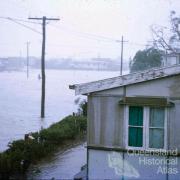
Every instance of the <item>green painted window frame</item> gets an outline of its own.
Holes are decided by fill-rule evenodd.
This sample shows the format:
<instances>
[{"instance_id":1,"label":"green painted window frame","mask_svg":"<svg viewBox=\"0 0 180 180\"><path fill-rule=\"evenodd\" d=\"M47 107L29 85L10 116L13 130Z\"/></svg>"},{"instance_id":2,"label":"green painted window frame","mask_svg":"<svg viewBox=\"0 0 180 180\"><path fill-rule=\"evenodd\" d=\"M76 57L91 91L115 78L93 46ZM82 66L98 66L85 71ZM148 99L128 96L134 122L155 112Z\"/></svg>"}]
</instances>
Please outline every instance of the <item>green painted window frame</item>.
<instances>
[{"instance_id":1,"label":"green painted window frame","mask_svg":"<svg viewBox=\"0 0 180 180\"><path fill-rule=\"evenodd\" d=\"M129 106L129 113L128 130L128 146L137 147L142 147L143 145L143 107L141 106Z\"/></svg>"},{"instance_id":2,"label":"green painted window frame","mask_svg":"<svg viewBox=\"0 0 180 180\"><path fill-rule=\"evenodd\" d=\"M164 129L163 140L164 141L163 146L159 147L150 147L149 144L150 140L149 142L150 129L152 129L154 128L150 126L150 108L159 108L161 107L149 106L137 106L143 108L143 124L144 125L140 124L142 126L137 126L134 124L129 124L129 119L130 107L136 107L132 105L126 105L125 108L126 129L126 133L125 137L126 147L129 149L144 149L148 150L152 149L154 150L163 149L167 149L167 116L168 108L166 107L162 107L160 108L164 108L164 126L162 127L154 127L157 128L162 128ZM133 144L129 144L129 128L133 128L132 127L142 128L143 129L142 132L143 139L142 140L142 146L138 144L137 146L133 146Z\"/></svg>"}]
</instances>

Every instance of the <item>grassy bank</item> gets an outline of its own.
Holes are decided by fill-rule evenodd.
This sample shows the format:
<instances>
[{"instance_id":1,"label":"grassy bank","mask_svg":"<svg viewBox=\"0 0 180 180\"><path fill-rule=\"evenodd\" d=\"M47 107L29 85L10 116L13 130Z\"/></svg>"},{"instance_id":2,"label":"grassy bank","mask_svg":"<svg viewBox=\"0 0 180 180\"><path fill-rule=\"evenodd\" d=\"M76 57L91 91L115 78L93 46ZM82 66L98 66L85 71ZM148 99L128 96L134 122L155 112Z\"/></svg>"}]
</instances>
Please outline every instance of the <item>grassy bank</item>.
<instances>
[{"instance_id":1,"label":"grassy bank","mask_svg":"<svg viewBox=\"0 0 180 180\"><path fill-rule=\"evenodd\" d=\"M63 147L67 140L72 140L84 135L86 133L87 121L86 117L82 116L68 116L59 122L52 125L48 128L44 129L39 132L31 133L32 137L25 140L21 140L13 141L10 145L9 143L9 148L4 152L0 154L0 179L3 178L8 178L11 176L25 173L28 168L30 164L34 163L53 152L62 145Z\"/></svg>"}]
</instances>

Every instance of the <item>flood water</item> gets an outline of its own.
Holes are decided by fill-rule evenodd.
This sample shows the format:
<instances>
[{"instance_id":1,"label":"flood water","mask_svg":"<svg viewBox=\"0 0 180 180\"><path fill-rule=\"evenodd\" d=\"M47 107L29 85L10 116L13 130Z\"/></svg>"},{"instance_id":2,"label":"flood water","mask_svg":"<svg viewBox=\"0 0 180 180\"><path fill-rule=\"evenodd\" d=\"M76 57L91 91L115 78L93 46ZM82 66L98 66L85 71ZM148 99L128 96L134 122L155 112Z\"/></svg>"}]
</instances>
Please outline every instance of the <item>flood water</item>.
<instances>
[{"instance_id":1,"label":"flood water","mask_svg":"<svg viewBox=\"0 0 180 180\"><path fill-rule=\"evenodd\" d=\"M45 112L46 117L43 119L40 118L41 82L38 78L38 74L40 74L40 70L30 70L30 77L27 79L25 71L17 72L0 72L0 151L6 150L8 142L18 139L23 138L25 133L34 132L46 127L59 120L77 110L77 106L74 104L74 100L77 98L74 94L74 91L69 89L68 85L72 84L93 81L111 77L118 76L119 72L98 71L56 70L46 70L46 108Z\"/></svg>"},{"instance_id":2,"label":"flood water","mask_svg":"<svg viewBox=\"0 0 180 180\"><path fill-rule=\"evenodd\" d=\"M61 152L61 151L57 153L52 157L44 160L30 168L27 174L27 179L32 179L36 180L43 179L53 179L51 178L60 179L73 179L74 175L78 173L79 172L81 167L86 164L86 154L85 143L79 145L75 146L74 146L63 152Z\"/></svg>"}]
</instances>

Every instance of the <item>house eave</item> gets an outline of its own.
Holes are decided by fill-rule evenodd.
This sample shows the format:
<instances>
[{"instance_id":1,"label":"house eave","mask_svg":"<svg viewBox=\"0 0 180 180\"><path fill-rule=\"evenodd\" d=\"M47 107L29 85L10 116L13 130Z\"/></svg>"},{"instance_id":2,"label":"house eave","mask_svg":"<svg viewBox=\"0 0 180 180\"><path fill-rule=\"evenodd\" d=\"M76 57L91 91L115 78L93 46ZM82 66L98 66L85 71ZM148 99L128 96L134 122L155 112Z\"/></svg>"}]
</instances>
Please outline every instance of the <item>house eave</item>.
<instances>
[{"instance_id":1,"label":"house eave","mask_svg":"<svg viewBox=\"0 0 180 180\"><path fill-rule=\"evenodd\" d=\"M139 82L144 82L161 78L166 78L164 77L172 76L180 74L180 65L176 65L172 66L161 68L152 69L136 73L129 74L112 78L87 83L71 85L69 87L70 89L74 89L75 91L75 95L86 95L90 93L105 90L115 88L132 84L141 83Z\"/></svg>"}]
</instances>

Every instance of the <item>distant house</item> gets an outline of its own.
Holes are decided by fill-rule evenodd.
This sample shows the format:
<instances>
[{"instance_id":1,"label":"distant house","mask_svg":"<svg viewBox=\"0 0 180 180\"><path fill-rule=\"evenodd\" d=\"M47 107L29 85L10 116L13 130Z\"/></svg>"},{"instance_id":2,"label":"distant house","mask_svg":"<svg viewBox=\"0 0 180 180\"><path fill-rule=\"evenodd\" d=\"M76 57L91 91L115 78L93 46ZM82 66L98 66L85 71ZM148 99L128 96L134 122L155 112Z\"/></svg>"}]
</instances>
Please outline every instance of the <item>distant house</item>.
<instances>
[{"instance_id":1,"label":"distant house","mask_svg":"<svg viewBox=\"0 0 180 180\"><path fill-rule=\"evenodd\" d=\"M159 69L153 69L139 73L135 73L98 81L70 86L70 88L75 90L75 94L87 95L88 99L88 124L87 147L87 177L90 179L136 179L140 180L151 179L167 179L171 180L180 179L180 65L173 66Z\"/></svg>"},{"instance_id":2,"label":"distant house","mask_svg":"<svg viewBox=\"0 0 180 180\"><path fill-rule=\"evenodd\" d=\"M162 66L170 66L180 64L180 53L170 53L166 55L163 55L162 58Z\"/></svg>"}]
</instances>

